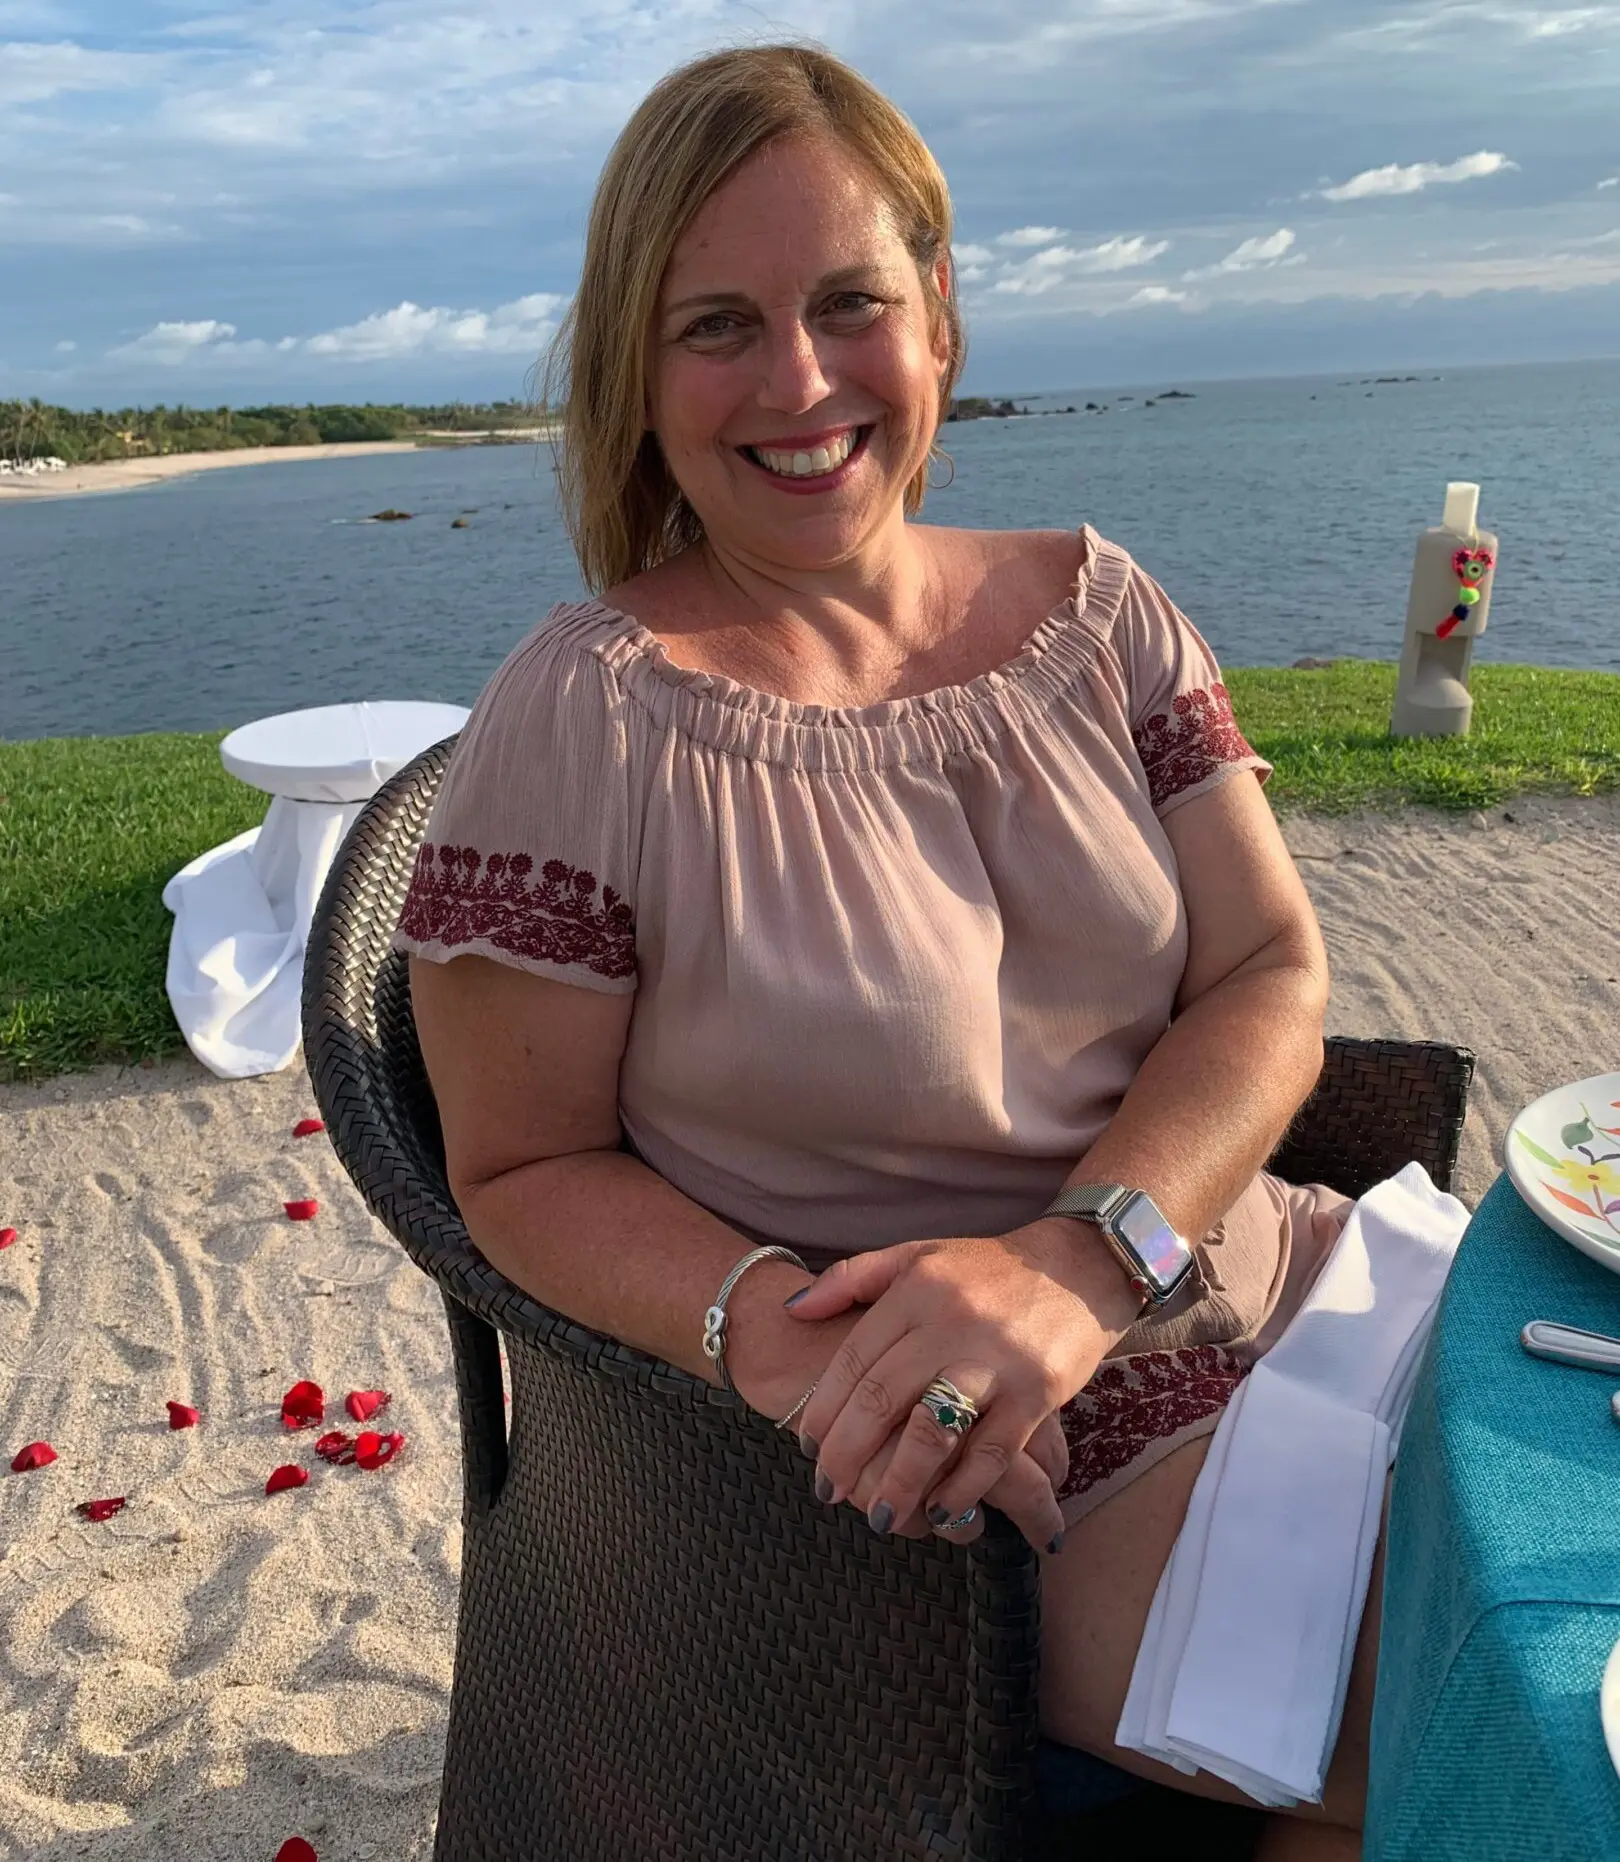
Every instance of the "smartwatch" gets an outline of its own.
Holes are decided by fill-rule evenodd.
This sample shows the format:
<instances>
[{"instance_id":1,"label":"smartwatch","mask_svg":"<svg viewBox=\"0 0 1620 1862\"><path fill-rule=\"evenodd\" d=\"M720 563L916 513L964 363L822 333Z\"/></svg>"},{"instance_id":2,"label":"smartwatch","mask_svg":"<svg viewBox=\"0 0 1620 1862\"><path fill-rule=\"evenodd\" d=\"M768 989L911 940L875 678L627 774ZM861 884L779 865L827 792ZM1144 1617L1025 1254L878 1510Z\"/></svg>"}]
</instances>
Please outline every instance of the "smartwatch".
<instances>
[{"instance_id":1,"label":"smartwatch","mask_svg":"<svg viewBox=\"0 0 1620 1862\"><path fill-rule=\"evenodd\" d=\"M1133 1288L1154 1307L1162 1307L1175 1295L1195 1266L1193 1251L1145 1192L1116 1184L1078 1186L1063 1190L1041 1216L1057 1215L1086 1220L1099 1228L1125 1270Z\"/></svg>"}]
</instances>

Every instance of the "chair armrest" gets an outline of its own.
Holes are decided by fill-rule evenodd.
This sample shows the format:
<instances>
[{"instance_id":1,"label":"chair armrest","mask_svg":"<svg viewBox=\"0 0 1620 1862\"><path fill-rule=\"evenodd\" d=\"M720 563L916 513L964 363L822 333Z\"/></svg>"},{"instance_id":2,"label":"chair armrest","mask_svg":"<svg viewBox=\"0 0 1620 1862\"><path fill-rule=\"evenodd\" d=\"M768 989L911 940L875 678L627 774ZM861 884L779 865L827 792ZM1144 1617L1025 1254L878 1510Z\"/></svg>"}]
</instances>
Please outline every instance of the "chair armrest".
<instances>
[{"instance_id":1,"label":"chair armrest","mask_svg":"<svg viewBox=\"0 0 1620 1862\"><path fill-rule=\"evenodd\" d=\"M1362 1039L1338 1036L1326 1039L1323 1068L1315 1088L1297 1114L1266 1168L1293 1183L1320 1181L1350 1196L1358 1196L1414 1159L1423 1164L1438 1188L1450 1189L1476 1060L1471 1050L1441 1043Z\"/></svg>"}]
</instances>

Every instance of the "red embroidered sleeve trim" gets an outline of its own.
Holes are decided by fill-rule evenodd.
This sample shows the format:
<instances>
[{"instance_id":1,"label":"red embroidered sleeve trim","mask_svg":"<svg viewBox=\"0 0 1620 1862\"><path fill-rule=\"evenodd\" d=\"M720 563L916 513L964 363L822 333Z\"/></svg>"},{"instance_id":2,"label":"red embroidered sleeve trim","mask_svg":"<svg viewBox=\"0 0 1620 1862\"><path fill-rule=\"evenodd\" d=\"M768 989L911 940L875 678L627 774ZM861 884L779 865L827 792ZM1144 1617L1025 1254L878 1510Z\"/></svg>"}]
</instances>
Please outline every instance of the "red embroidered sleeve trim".
<instances>
[{"instance_id":1,"label":"red embroidered sleeve trim","mask_svg":"<svg viewBox=\"0 0 1620 1862\"><path fill-rule=\"evenodd\" d=\"M525 884L535 865L529 854L492 853L485 858L474 848L425 843L420 848L398 928L406 938L451 947L483 940L512 955L564 965L580 965L605 978L620 979L634 975L634 923L630 908L611 887L599 887L595 875L555 859L544 863L534 885Z\"/></svg>"},{"instance_id":2,"label":"red embroidered sleeve trim","mask_svg":"<svg viewBox=\"0 0 1620 1862\"><path fill-rule=\"evenodd\" d=\"M1060 1410L1060 1422L1069 1450L1069 1471L1056 1496L1061 1500L1075 1496L1124 1469L1153 1442L1170 1437L1226 1407L1246 1371L1234 1353L1223 1346L1206 1345L1165 1352L1147 1352L1105 1361L1084 1389Z\"/></svg>"},{"instance_id":3,"label":"red embroidered sleeve trim","mask_svg":"<svg viewBox=\"0 0 1620 1862\"><path fill-rule=\"evenodd\" d=\"M1221 766L1256 755L1236 722L1228 689L1220 682L1207 689L1197 688L1175 697L1172 711L1153 714L1132 736L1146 774L1152 804L1156 809L1173 796L1200 783Z\"/></svg>"}]
</instances>

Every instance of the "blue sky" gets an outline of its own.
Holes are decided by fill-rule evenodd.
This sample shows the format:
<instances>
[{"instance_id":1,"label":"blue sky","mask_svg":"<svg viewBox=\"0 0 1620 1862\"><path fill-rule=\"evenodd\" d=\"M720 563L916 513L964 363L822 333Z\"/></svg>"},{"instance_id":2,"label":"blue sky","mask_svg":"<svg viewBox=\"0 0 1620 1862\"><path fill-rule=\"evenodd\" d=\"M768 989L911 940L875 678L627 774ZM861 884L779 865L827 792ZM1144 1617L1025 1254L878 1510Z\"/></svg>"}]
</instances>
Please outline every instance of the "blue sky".
<instances>
[{"instance_id":1,"label":"blue sky","mask_svg":"<svg viewBox=\"0 0 1620 1862\"><path fill-rule=\"evenodd\" d=\"M831 0L791 7L702 0L268 0L217 9L185 0L0 0L0 392L89 404L516 396L573 285L588 194L607 146L639 96L670 63L721 44L811 35L857 64L919 123L952 181L971 353L967 390L1009 392L1120 381L1620 354L1620 0Z\"/></svg>"}]
</instances>

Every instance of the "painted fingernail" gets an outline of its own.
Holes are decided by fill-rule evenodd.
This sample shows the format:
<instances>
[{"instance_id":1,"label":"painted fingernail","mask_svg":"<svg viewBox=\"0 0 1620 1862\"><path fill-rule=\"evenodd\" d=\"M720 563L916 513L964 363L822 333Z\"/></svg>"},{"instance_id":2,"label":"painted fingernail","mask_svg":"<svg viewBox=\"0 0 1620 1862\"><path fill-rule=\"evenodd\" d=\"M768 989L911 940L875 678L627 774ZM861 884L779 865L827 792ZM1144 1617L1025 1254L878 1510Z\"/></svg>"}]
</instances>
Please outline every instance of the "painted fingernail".
<instances>
[{"instance_id":1,"label":"painted fingernail","mask_svg":"<svg viewBox=\"0 0 1620 1862\"><path fill-rule=\"evenodd\" d=\"M951 1517L950 1509L943 1505L937 1505L928 1509L927 1516L930 1523L936 1527L944 1525Z\"/></svg>"},{"instance_id":2,"label":"painted fingernail","mask_svg":"<svg viewBox=\"0 0 1620 1862\"><path fill-rule=\"evenodd\" d=\"M814 1459L819 1455L819 1445L815 1438L802 1434L799 1439L801 1448L807 1457Z\"/></svg>"},{"instance_id":3,"label":"painted fingernail","mask_svg":"<svg viewBox=\"0 0 1620 1862\"><path fill-rule=\"evenodd\" d=\"M785 1307L792 1308L811 1290L814 1283L811 1283L787 1298L783 1303Z\"/></svg>"},{"instance_id":4,"label":"painted fingernail","mask_svg":"<svg viewBox=\"0 0 1620 1862\"><path fill-rule=\"evenodd\" d=\"M1061 1529L1046 1547L1048 1554L1054 1555L1061 1551L1064 1541L1064 1533Z\"/></svg>"},{"instance_id":5,"label":"painted fingernail","mask_svg":"<svg viewBox=\"0 0 1620 1862\"><path fill-rule=\"evenodd\" d=\"M894 1518L894 1508L885 1501L880 1501L869 1513L869 1523L873 1531L878 1534L887 1534L892 1526Z\"/></svg>"},{"instance_id":6,"label":"painted fingernail","mask_svg":"<svg viewBox=\"0 0 1620 1862\"><path fill-rule=\"evenodd\" d=\"M818 1472L815 1481L815 1495L819 1502L827 1503L832 1500L834 1492L834 1486L830 1479L823 1473Z\"/></svg>"}]
</instances>

